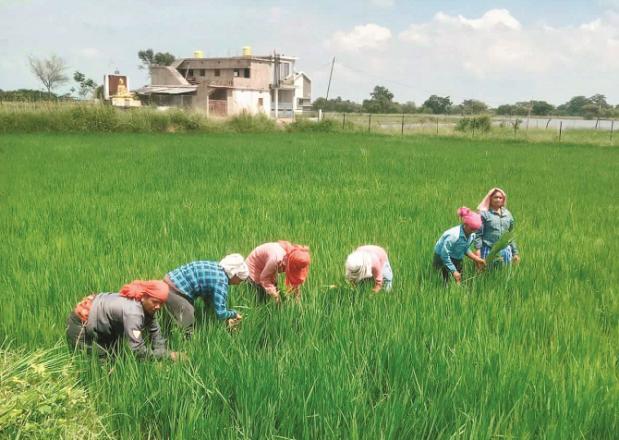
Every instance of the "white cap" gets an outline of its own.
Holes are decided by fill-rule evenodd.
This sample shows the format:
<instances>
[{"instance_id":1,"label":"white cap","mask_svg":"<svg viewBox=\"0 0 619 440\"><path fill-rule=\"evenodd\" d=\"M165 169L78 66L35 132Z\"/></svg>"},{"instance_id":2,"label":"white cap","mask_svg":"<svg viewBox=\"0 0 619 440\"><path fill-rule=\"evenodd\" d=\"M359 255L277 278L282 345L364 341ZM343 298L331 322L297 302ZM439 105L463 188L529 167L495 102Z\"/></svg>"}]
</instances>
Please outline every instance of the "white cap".
<instances>
[{"instance_id":1,"label":"white cap","mask_svg":"<svg viewBox=\"0 0 619 440\"><path fill-rule=\"evenodd\" d=\"M246 280L249 275L249 270L244 258L241 254L231 254L224 257L219 263L226 273L229 279L233 278L235 276L242 280Z\"/></svg>"},{"instance_id":2,"label":"white cap","mask_svg":"<svg viewBox=\"0 0 619 440\"><path fill-rule=\"evenodd\" d=\"M346 270L346 277L348 280L358 282L364 279L372 277L372 257L368 252L355 251L348 256L345 264Z\"/></svg>"}]
</instances>

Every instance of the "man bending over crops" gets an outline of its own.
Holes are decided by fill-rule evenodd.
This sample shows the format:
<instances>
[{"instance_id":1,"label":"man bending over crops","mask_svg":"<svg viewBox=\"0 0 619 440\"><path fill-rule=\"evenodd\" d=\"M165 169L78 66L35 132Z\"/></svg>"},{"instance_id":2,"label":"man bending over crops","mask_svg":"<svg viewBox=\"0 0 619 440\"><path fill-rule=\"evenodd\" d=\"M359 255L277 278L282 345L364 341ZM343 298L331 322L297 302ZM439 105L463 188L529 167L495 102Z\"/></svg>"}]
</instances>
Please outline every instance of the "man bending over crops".
<instances>
[{"instance_id":1,"label":"man bending over crops","mask_svg":"<svg viewBox=\"0 0 619 440\"><path fill-rule=\"evenodd\" d=\"M482 266L486 264L484 259L473 253L470 249L471 245L475 238L475 233L481 226L481 216L468 208L463 207L458 209L458 216L461 218L462 224L445 231L435 245L434 252L433 266L441 271L444 281L449 282L450 274L458 285L462 282L463 263L462 258L465 255L477 263Z\"/></svg>"},{"instance_id":2,"label":"man bending over crops","mask_svg":"<svg viewBox=\"0 0 619 440\"><path fill-rule=\"evenodd\" d=\"M153 358L158 359L167 358L178 360L178 353L168 351L155 315L167 300L169 295L169 287L161 281L146 281L136 280L123 286L119 293L107 293L93 294L83 299L68 317L66 334L70 350L82 349L98 353L101 358L114 354L120 346L121 341L126 340L134 354L141 359ZM144 332L148 332L152 348L147 347L144 337Z\"/></svg>"},{"instance_id":3,"label":"man bending over crops","mask_svg":"<svg viewBox=\"0 0 619 440\"><path fill-rule=\"evenodd\" d=\"M374 283L373 292L378 293L383 287L386 292L391 291L393 277L392 270L388 258L387 252L382 247L374 245L366 245L358 247L353 253L348 256L345 264L346 272L346 277L353 285L374 278Z\"/></svg>"},{"instance_id":4,"label":"man bending over crops","mask_svg":"<svg viewBox=\"0 0 619 440\"><path fill-rule=\"evenodd\" d=\"M230 328L239 323L242 317L237 311L228 309L228 285L237 285L248 278L248 268L241 254L230 254L222 259L219 263L215 261L195 261L179 267L168 273L164 280L170 288L170 297L165 307L188 336L192 333L195 320L194 301L200 297L206 300L212 300L216 316L220 320L225 320Z\"/></svg>"},{"instance_id":5,"label":"man bending over crops","mask_svg":"<svg viewBox=\"0 0 619 440\"><path fill-rule=\"evenodd\" d=\"M308 247L295 244L285 241L277 241L279 242L264 243L253 250L246 259L251 284L257 288L260 296L272 298L276 303L280 303L281 299L277 284L278 273L285 272L285 283L288 290L295 296L296 300L300 302L300 287L304 283L308 273L311 260Z\"/></svg>"}]
</instances>

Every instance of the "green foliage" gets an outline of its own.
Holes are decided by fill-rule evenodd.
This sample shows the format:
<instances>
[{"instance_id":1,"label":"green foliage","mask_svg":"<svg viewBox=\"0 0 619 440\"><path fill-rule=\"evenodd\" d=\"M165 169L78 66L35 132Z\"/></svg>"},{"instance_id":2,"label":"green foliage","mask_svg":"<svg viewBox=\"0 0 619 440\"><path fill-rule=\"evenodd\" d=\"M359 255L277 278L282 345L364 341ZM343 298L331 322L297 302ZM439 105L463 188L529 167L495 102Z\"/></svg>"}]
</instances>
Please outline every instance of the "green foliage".
<instances>
[{"instance_id":1,"label":"green foliage","mask_svg":"<svg viewBox=\"0 0 619 440\"><path fill-rule=\"evenodd\" d=\"M447 96L448 97L441 97L436 95L432 95L424 102L423 107L424 111L434 114L447 114L450 112L452 103L451 99Z\"/></svg>"},{"instance_id":2,"label":"green foliage","mask_svg":"<svg viewBox=\"0 0 619 440\"><path fill-rule=\"evenodd\" d=\"M66 350L50 349L27 353L23 350L12 352L5 346L0 348L0 438L21 438L32 439L55 438L91 439L107 437L101 418L96 412L92 401L85 390L77 384L75 366Z\"/></svg>"},{"instance_id":3,"label":"green foliage","mask_svg":"<svg viewBox=\"0 0 619 440\"><path fill-rule=\"evenodd\" d=\"M395 113L398 109L397 105L393 101L394 94L385 87L376 85L371 93L370 92L371 99L363 101L362 108L363 111L369 113Z\"/></svg>"},{"instance_id":4,"label":"green foliage","mask_svg":"<svg viewBox=\"0 0 619 440\"><path fill-rule=\"evenodd\" d=\"M606 189L616 187L618 151L608 148L463 138L379 136L349 133L77 134L0 135L2 190L0 268L3 300L0 323L0 338L10 336L18 347L52 347L64 338L66 313L88 292L115 290L133 278L159 279L168 271L194 259L218 259L229 252L249 253L258 243L283 238L311 246L313 262L300 305L286 300L281 307L258 303L250 286L231 287L229 304L245 315L239 331L230 335L198 301L198 330L190 342L172 332L169 343L189 356L185 363L139 363L127 355L104 367L78 361L79 380L114 438L510 438L615 438L618 431L617 329L619 325L618 271L613 270L616 217ZM459 222L454 212L459 205L474 206L494 184L507 189L523 260L519 266L480 275L459 288L445 287L429 266L434 244L443 231ZM348 253L364 242L386 246L395 275L393 292L379 295L351 289L344 283L343 264ZM465 262L465 279L473 275L472 264ZM539 188L566 188L570 191L543 191Z\"/></svg>"},{"instance_id":5,"label":"green foliage","mask_svg":"<svg viewBox=\"0 0 619 440\"><path fill-rule=\"evenodd\" d=\"M316 121L305 119L298 119L291 123L286 126L287 130L291 132L334 132L339 130L342 128L340 123L333 119L324 118L320 121Z\"/></svg>"},{"instance_id":6,"label":"green foliage","mask_svg":"<svg viewBox=\"0 0 619 440\"><path fill-rule=\"evenodd\" d=\"M463 101L461 105L461 114L468 115L477 115L482 113L486 113L488 110L488 106L484 102L477 100L472 99L468 99Z\"/></svg>"},{"instance_id":7,"label":"green foliage","mask_svg":"<svg viewBox=\"0 0 619 440\"><path fill-rule=\"evenodd\" d=\"M486 258L486 261L489 265L497 261L495 260L500 259L499 252L503 249L507 247L514 239L514 235L513 231L509 231L504 233L491 249Z\"/></svg>"},{"instance_id":8,"label":"green foliage","mask_svg":"<svg viewBox=\"0 0 619 440\"><path fill-rule=\"evenodd\" d=\"M138 57L141 63L139 67L143 69L147 69L152 65L170 66L176 59L174 55L170 53L166 52L155 52L151 49L138 51Z\"/></svg>"},{"instance_id":9,"label":"green foliage","mask_svg":"<svg viewBox=\"0 0 619 440\"><path fill-rule=\"evenodd\" d=\"M79 87L78 94L81 99L85 99L90 95L94 95L97 88L98 87L95 81L86 77L84 74L78 71L75 71L73 77L74 81L78 83Z\"/></svg>"},{"instance_id":10,"label":"green foliage","mask_svg":"<svg viewBox=\"0 0 619 440\"><path fill-rule=\"evenodd\" d=\"M340 97L333 99L326 100L326 99L321 97L321 98L316 99L312 105L313 110L321 110L331 112L349 113L354 112L361 112L361 105L352 101L348 100L344 100Z\"/></svg>"},{"instance_id":11,"label":"green foliage","mask_svg":"<svg viewBox=\"0 0 619 440\"><path fill-rule=\"evenodd\" d=\"M263 114L254 115L244 112L239 115L233 117L228 120L226 124L228 128L232 131L240 133L265 133L274 131L278 128L274 120Z\"/></svg>"},{"instance_id":12,"label":"green foliage","mask_svg":"<svg viewBox=\"0 0 619 440\"><path fill-rule=\"evenodd\" d=\"M39 90L25 89L21 89L8 91L4 91L0 89L0 101L19 102L34 102L54 100L58 100L59 96L53 93L49 94L47 92L43 92Z\"/></svg>"},{"instance_id":13,"label":"green foliage","mask_svg":"<svg viewBox=\"0 0 619 440\"><path fill-rule=\"evenodd\" d=\"M465 117L458 120L455 129L456 131L478 133L488 133L491 129L491 119L489 115L481 115L479 116L469 117Z\"/></svg>"}]
</instances>

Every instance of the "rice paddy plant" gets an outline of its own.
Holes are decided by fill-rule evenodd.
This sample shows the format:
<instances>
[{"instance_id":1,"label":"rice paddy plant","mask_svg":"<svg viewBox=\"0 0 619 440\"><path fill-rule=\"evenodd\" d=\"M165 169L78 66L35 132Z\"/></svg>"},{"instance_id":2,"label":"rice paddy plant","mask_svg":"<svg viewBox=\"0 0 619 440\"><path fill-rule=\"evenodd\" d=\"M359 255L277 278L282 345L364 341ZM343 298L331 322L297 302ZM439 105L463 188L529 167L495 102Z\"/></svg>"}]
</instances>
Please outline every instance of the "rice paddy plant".
<instances>
[{"instance_id":1,"label":"rice paddy plant","mask_svg":"<svg viewBox=\"0 0 619 440\"><path fill-rule=\"evenodd\" d=\"M77 301L90 292L116 291L126 280L160 278L169 270L195 259L217 259L230 252L248 253L259 243L283 238L311 246L313 261L301 304L285 299L280 307L259 302L249 285L231 289L230 304L245 316L238 331L230 333L216 320L210 308L199 303L195 338L185 341L164 314L160 317L169 333L170 346L187 354L186 362L138 363L129 355L101 365L79 356L68 364L80 379L110 435L121 438L485 438L499 436L525 438L614 438L619 430L619 391L618 356L619 324L618 273L613 267L618 207L610 189L617 187L617 150L587 146L433 137L396 137L343 133L294 133L220 134L14 134L0 137L3 245L0 251L0 282L4 299L0 313L0 339L11 339L13 351L47 349L63 341L66 316ZM490 187L498 185L507 190L509 210L514 214L522 264L482 274L462 285L445 287L431 268L432 249L441 232L457 223L456 207L476 205ZM366 242L385 246L395 272L392 293L373 294L367 289L354 289L344 281L344 260L353 249ZM466 263L464 279L474 275L474 265Z\"/></svg>"}]
</instances>

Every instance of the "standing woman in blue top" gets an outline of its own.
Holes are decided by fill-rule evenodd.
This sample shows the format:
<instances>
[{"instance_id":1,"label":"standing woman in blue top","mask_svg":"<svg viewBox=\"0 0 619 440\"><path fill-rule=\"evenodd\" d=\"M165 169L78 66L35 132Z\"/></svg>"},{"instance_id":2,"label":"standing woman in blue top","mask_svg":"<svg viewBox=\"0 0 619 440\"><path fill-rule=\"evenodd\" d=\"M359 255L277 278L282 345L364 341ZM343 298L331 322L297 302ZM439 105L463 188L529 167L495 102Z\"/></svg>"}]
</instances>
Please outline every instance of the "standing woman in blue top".
<instances>
[{"instance_id":1,"label":"standing woman in blue top","mask_svg":"<svg viewBox=\"0 0 619 440\"><path fill-rule=\"evenodd\" d=\"M176 268L167 274L164 280L170 287L170 292L166 307L175 320L188 335L192 333L195 320L194 311L194 301L201 296L204 300L211 299L213 304L216 316L219 320L226 321L229 327L236 325L243 317L234 310L228 309L228 286L241 284L249 275L249 271L242 255L238 254L232 254L225 257L218 263L214 261L195 261Z\"/></svg>"},{"instance_id":2,"label":"standing woman in blue top","mask_svg":"<svg viewBox=\"0 0 619 440\"><path fill-rule=\"evenodd\" d=\"M472 252L470 248L475 238L475 233L481 226L481 216L466 207L458 208L458 216L461 218L462 224L445 231L435 245L434 252L433 266L441 272L445 283L449 281L451 275L456 283L460 284L462 280L463 262L462 260L465 255L480 265L485 265L485 260Z\"/></svg>"},{"instance_id":3,"label":"standing woman in blue top","mask_svg":"<svg viewBox=\"0 0 619 440\"><path fill-rule=\"evenodd\" d=\"M511 213L506 207L506 194L502 189L495 187L490 190L478 206L478 210L482 219L482 224L481 229L477 232L475 242L476 254L485 259L493 246L501 237L505 233L514 229L514 219ZM499 254L505 264L513 263L518 263L520 259L516 244L512 241L508 246L500 250Z\"/></svg>"}]
</instances>

